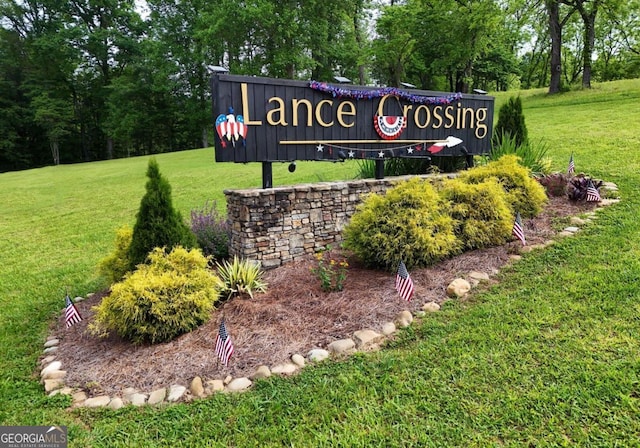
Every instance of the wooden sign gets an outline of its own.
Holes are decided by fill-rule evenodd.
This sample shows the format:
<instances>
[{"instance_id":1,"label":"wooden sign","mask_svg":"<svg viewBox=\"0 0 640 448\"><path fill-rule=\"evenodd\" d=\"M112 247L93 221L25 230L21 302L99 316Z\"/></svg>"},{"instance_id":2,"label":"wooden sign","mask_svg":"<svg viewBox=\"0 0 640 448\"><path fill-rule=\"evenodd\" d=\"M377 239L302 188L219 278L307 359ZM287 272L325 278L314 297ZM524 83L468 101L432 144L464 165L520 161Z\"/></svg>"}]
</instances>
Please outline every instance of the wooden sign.
<instances>
[{"instance_id":1,"label":"wooden sign","mask_svg":"<svg viewBox=\"0 0 640 448\"><path fill-rule=\"evenodd\" d=\"M489 153L492 131L494 98L490 96L458 94L395 88L381 88L303 81L286 80L223 74L212 75L213 113L215 124L215 161L220 162L282 162L300 160L334 160L367 159L384 160L396 157L467 156Z\"/></svg>"}]
</instances>

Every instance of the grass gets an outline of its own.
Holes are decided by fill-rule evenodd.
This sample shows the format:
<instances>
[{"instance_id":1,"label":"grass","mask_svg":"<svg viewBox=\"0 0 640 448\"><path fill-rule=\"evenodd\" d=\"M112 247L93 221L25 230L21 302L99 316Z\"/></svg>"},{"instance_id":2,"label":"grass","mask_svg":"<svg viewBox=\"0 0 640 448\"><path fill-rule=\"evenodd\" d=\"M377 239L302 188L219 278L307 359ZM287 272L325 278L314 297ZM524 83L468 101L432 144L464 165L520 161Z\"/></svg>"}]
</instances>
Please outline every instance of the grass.
<instances>
[{"instance_id":1,"label":"grass","mask_svg":"<svg viewBox=\"0 0 640 448\"><path fill-rule=\"evenodd\" d=\"M67 410L68 398L45 396L37 376L37 360L49 328L61 312L65 287L78 296L103 286L95 274L95 265L110 250L116 227L133 222L144 187L147 158L143 158L54 167L0 175L0 196L3 204L0 233L0 425L68 425L72 447L363 446L474 446L640 446L640 303L640 230L636 217L640 202L640 79L596 85L592 91L577 91L548 98L542 90L521 92L530 138L546 140L555 170L564 171L572 152L578 170L619 184L623 202L599 213L597 221L574 236L542 251L533 252L500 274L502 282L461 302L449 302L443 310L406 330L382 352L351 357L348 361L307 368L294 378L261 380L252 391L238 395L217 395L193 403L157 408L126 408L116 412L104 410ZM156 155L161 170L173 187L173 201L186 218L191 208L202 206L208 199L224 203L222 189L261 187L260 165L214 164L211 149ZM274 165L274 185L352 178L356 169L353 164L299 163L295 174L288 173L286 164ZM497 105L514 93L496 95Z\"/></svg>"}]
</instances>

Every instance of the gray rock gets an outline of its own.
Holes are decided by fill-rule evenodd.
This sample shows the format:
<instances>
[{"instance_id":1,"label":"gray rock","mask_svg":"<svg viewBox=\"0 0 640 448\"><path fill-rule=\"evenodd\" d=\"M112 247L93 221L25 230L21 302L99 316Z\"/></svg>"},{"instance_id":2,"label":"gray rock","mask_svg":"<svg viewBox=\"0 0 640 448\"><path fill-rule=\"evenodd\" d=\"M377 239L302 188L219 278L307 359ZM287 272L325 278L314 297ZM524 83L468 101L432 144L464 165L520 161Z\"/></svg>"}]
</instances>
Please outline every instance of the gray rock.
<instances>
[{"instance_id":1,"label":"gray rock","mask_svg":"<svg viewBox=\"0 0 640 448\"><path fill-rule=\"evenodd\" d=\"M578 232L580 230L579 227L573 226L569 226L564 229L564 231L574 233Z\"/></svg>"},{"instance_id":2,"label":"gray rock","mask_svg":"<svg viewBox=\"0 0 640 448\"><path fill-rule=\"evenodd\" d=\"M271 372L268 366L264 365L260 365L256 370L252 377L254 379L267 378L271 376Z\"/></svg>"},{"instance_id":3,"label":"gray rock","mask_svg":"<svg viewBox=\"0 0 640 448\"><path fill-rule=\"evenodd\" d=\"M307 355L307 358L312 362L319 362L323 361L328 358L329 358L330 354L327 350L321 349L311 349Z\"/></svg>"},{"instance_id":4,"label":"gray rock","mask_svg":"<svg viewBox=\"0 0 640 448\"><path fill-rule=\"evenodd\" d=\"M67 372L62 370L55 370L51 371L46 371L42 377L43 380L50 379L61 379L65 377Z\"/></svg>"},{"instance_id":5,"label":"gray rock","mask_svg":"<svg viewBox=\"0 0 640 448\"><path fill-rule=\"evenodd\" d=\"M44 347L46 348L59 345L59 339L50 339L45 342Z\"/></svg>"},{"instance_id":6,"label":"gray rock","mask_svg":"<svg viewBox=\"0 0 640 448\"><path fill-rule=\"evenodd\" d=\"M489 274L485 272L473 271L468 274L469 278L480 281L485 281L490 279L490 278Z\"/></svg>"},{"instance_id":7,"label":"gray rock","mask_svg":"<svg viewBox=\"0 0 640 448\"><path fill-rule=\"evenodd\" d=\"M242 391L248 389L252 384L251 380L245 377L239 377L241 378L236 378L231 381L227 386L227 390L235 392L236 391Z\"/></svg>"},{"instance_id":8,"label":"gray rock","mask_svg":"<svg viewBox=\"0 0 640 448\"><path fill-rule=\"evenodd\" d=\"M41 377L45 378L44 377L47 373L60 370L63 364L59 361L55 361L53 362L52 362L42 369L41 373Z\"/></svg>"},{"instance_id":9,"label":"gray rock","mask_svg":"<svg viewBox=\"0 0 640 448\"><path fill-rule=\"evenodd\" d=\"M56 357L52 355L51 355L42 359L40 363L43 367L44 366L50 363L56 359Z\"/></svg>"},{"instance_id":10,"label":"gray rock","mask_svg":"<svg viewBox=\"0 0 640 448\"><path fill-rule=\"evenodd\" d=\"M171 387L170 385L167 401L172 402L176 402L182 398L185 393L187 389L185 386L179 385L172 385Z\"/></svg>"},{"instance_id":11,"label":"gray rock","mask_svg":"<svg viewBox=\"0 0 640 448\"><path fill-rule=\"evenodd\" d=\"M58 346L54 346L46 348L45 348L43 352L44 353L48 355L48 354L52 354L57 352L58 350Z\"/></svg>"},{"instance_id":12,"label":"gray rock","mask_svg":"<svg viewBox=\"0 0 640 448\"><path fill-rule=\"evenodd\" d=\"M166 388L161 388L155 390L151 392L147 401L148 405L156 405L161 403L165 400L167 392Z\"/></svg>"},{"instance_id":13,"label":"gray rock","mask_svg":"<svg viewBox=\"0 0 640 448\"><path fill-rule=\"evenodd\" d=\"M140 393L135 393L130 396L130 403L135 406L141 406L145 404L147 398L146 394Z\"/></svg>"},{"instance_id":14,"label":"gray rock","mask_svg":"<svg viewBox=\"0 0 640 448\"><path fill-rule=\"evenodd\" d=\"M118 397L114 397L109 403L107 407L113 410L117 410L122 408L123 406L124 408L124 403L122 399Z\"/></svg>"},{"instance_id":15,"label":"gray rock","mask_svg":"<svg viewBox=\"0 0 640 448\"><path fill-rule=\"evenodd\" d=\"M328 346L328 352L335 354L343 354L350 353L355 347L355 342L351 339L341 339L343 340L332 341Z\"/></svg>"}]
</instances>

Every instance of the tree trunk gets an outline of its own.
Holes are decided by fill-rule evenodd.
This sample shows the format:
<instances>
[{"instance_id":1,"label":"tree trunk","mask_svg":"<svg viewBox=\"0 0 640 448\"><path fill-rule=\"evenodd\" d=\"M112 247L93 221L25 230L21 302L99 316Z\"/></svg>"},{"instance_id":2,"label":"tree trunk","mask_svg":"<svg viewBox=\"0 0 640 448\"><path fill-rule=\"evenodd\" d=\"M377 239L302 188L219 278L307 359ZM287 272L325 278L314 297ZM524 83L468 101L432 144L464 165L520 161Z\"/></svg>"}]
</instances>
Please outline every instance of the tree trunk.
<instances>
[{"instance_id":1,"label":"tree trunk","mask_svg":"<svg viewBox=\"0 0 640 448\"><path fill-rule=\"evenodd\" d=\"M59 152L59 144L57 140L52 140L50 143L54 165L59 165L60 161Z\"/></svg>"},{"instance_id":2,"label":"tree trunk","mask_svg":"<svg viewBox=\"0 0 640 448\"><path fill-rule=\"evenodd\" d=\"M562 37L562 26L560 21L559 4L556 0L546 0L545 3L548 13L549 25L549 30L551 41L550 74L549 94L554 94L560 92L561 88L561 80L562 68L561 59Z\"/></svg>"},{"instance_id":3,"label":"tree trunk","mask_svg":"<svg viewBox=\"0 0 640 448\"><path fill-rule=\"evenodd\" d=\"M591 88L592 57L595 41L595 20L597 12L597 7L595 4L593 10L588 13L585 11L580 11L583 20L584 26L583 62L582 84L583 88Z\"/></svg>"},{"instance_id":4,"label":"tree trunk","mask_svg":"<svg viewBox=\"0 0 640 448\"><path fill-rule=\"evenodd\" d=\"M207 127L203 127L202 132L202 148L206 148L209 147L208 136L208 131Z\"/></svg>"}]
</instances>

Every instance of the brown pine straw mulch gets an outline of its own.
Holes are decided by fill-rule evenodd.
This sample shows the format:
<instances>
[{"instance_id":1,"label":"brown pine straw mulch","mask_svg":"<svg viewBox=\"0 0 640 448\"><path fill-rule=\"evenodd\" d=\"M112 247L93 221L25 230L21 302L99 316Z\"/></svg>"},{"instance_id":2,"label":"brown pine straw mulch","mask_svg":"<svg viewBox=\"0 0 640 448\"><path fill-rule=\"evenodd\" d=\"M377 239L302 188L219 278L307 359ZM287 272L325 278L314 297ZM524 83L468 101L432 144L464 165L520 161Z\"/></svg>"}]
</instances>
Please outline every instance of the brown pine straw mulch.
<instances>
[{"instance_id":1,"label":"brown pine straw mulch","mask_svg":"<svg viewBox=\"0 0 640 448\"><path fill-rule=\"evenodd\" d=\"M517 241L502 246L468 252L426 268L411 270L416 290L412 302L404 302L394 290L395 274L366 268L349 258L348 275L342 292L324 293L319 282L310 271L316 264L312 256L266 272L267 292L256 295L254 299L235 298L225 303L214 312L210 320L199 328L168 343L136 346L113 335L105 340L90 335L86 329L93 315L91 308L99 302L104 293L98 294L76 305L84 320L67 330L61 316L53 333L60 341L57 357L66 373L66 386L83 389L91 395L121 395L124 388L131 387L147 393L159 388L179 384L188 386L194 377L199 376L204 380L223 379L228 375L235 377L250 377L260 365L274 366L289 361L293 353L305 356L312 348L326 348L331 341L351 337L355 331L368 328L380 332L384 323L392 321L401 310L418 311L424 304L432 301L440 303L446 299L446 287L455 278L464 277L474 270L492 274L498 271L520 247ZM523 220L528 245L541 244L556 235L551 223L557 218L577 215L596 207L586 202L573 203L564 198L551 198L544 211L536 218ZM214 350L220 321L223 315L235 349L228 368L219 363ZM336 258L342 254L334 252Z\"/></svg>"}]
</instances>

